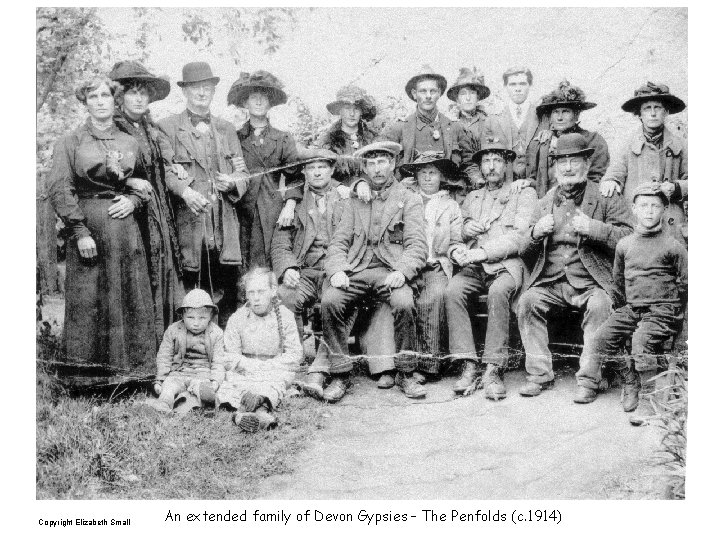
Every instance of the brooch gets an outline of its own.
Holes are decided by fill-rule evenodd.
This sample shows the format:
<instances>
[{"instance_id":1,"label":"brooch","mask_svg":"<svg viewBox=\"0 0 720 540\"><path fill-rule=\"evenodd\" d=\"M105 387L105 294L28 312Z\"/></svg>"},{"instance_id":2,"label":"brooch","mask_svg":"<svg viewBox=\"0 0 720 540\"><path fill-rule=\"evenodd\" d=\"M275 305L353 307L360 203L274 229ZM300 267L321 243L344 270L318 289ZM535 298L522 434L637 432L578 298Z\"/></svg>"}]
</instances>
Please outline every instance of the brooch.
<instances>
[{"instance_id":1,"label":"brooch","mask_svg":"<svg viewBox=\"0 0 720 540\"><path fill-rule=\"evenodd\" d=\"M435 129L432 134L432 135L435 140L439 140L441 135L440 136L440 131L437 129Z\"/></svg>"},{"instance_id":2,"label":"brooch","mask_svg":"<svg viewBox=\"0 0 720 540\"><path fill-rule=\"evenodd\" d=\"M359 144L357 140L356 140L352 142L352 148L357 149L359 148Z\"/></svg>"},{"instance_id":3,"label":"brooch","mask_svg":"<svg viewBox=\"0 0 720 540\"><path fill-rule=\"evenodd\" d=\"M399 201L398 203L398 207L402 209L404 207L405 203L404 201Z\"/></svg>"},{"instance_id":4,"label":"brooch","mask_svg":"<svg viewBox=\"0 0 720 540\"><path fill-rule=\"evenodd\" d=\"M206 133L209 131L209 127L207 123L200 121L196 126L196 130L201 133Z\"/></svg>"}]
</instances>

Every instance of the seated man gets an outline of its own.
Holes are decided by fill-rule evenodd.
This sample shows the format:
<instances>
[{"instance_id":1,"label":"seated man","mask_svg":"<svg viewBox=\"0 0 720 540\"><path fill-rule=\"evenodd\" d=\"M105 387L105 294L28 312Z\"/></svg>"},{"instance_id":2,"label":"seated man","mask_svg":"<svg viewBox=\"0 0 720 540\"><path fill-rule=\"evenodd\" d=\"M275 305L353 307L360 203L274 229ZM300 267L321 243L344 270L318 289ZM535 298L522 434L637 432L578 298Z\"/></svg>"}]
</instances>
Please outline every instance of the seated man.
<instances>
[{"instance_id":1,"label":"seated man","mask_svg":"<svg viewBox=\"0 0 720 540\"><path fill-rule=\"evenodd\" d=\"M487 365L483 379L486 398L496 400L503 399L506 394L501 371L507 366L510 327L510 311L528 274L525 264L518 256L522 235L528 230L538 197L532 188L526 187L516 192L507 178L506 170L511 167L517 154L495 139L490 139L473 158L480 166L484 187L469 194L462 207L464 220L463 235L466 245L454 250L451 255L463 269L450 280L446 294L446 310L449 323L450 351L453 356L465 360L464 371L454 387L455 392L464 393L474 384L479 373L470 313L477 307L477 296L487 293L488 320L482 361Z\"/></svg>"},{"instance_id":2,"label":"seated man","mask_svg":"<svg viewBox=\"0 0 720 540\"><path fill-rule=\"evenodd\" d=\"M325 270L330 279L329 285L323 293L321 303L324 341L329 350L330 372L333 378L324 392L324 398L332 403L341 399L349 385L349 376L353 366L348 357L347 339L349 334L351 317L360 301L366 298L378 297L391 306L394 319L395 340L400 353L395 360L395 367L400 371L397 381L404 393L411 398L424 397L425 391L412 376L416 360L411 350L415 340L415 315L414 294L409 284L425 264L428 254L423 221L423 207L420 196L394 180L395 159L402 148L400 144L386 141L371 144L359 149L355 156L363 160L363 169L369 180L373 199L369 202L351 199L335 232L328 248ZM396 352L394 348L386 350L384 355L391 359ZM394 370L389 365L385 375L391 375Z\"/></svg>"},{"instance_id":3,"label":"seated man","mask_svg":"<svg viewBox=\"0 0 720 540\"><path fill-rule=\"evenodd\" d=\"M587 139L580 132L559 136L553 160L557 183L541 200L533 220L534 226L525 233L519 255L536 258L529 280L529 288L519 299L518 324L526 356L527 384L519 390L522 396L536 396L553 384L552 356L548 347L547 314L553 308L584 310L583 322L584 344L588 344L598 329L611 313L613 305L619 303L611 275L615 247L620 239L632 231L632 215L625 199L616 193L609 197L602 197L597 183L587 181L593 149L589 147ZM580 360L581 369L588 363L587 352L584 347Z\"/></svg>"},{"instance_id":4,"label":"seated man","mask_svg":"<svg viewBox=\"0 0 720 540\"><path fill-rule=\"evenodd\" d=\"M632 425L643 425L648 417L654 414L648 397L654 390L654 379L658 370L658 354L662 352L664 342L675 335L682 321L684 307L687 301L687 251L683 242L677 240L665 224L664 216L670 201L659 182L640 184L634 193L632 209L638 221L633 234L622 239L617 246L613 275L618 292L626 298L627 304L614 312L599 329L589 349L588 357L590 361L577 374L579 388L575 401L579 403L588 403L595 400L602 360L610 360L622 350L628 338L632 337L631 356L627 357L624 372L623 408L627 412L637 411L629 420Z\"/></svg>"},{"instance_id":5,"label":"seated man","mask_svg":"<svg viewBox=\"0 0 720 540\"><path fill-rule=\"evenodd\" d=\"M321 297L321 288L325 277L324 268L327 247L341 217L346 202L336 188L342 184L332 178L335 168L336 160L318 152L316 160L304 164L302 169L305 180L305 187L303 199L296 209L294 220L289 227L279 227L273 236L271 252L273 268L280 281L279 296L285 306L295 313L300 337L303 333L302 316L303 309L314 304Z\"/></svg>"}]
</instances>

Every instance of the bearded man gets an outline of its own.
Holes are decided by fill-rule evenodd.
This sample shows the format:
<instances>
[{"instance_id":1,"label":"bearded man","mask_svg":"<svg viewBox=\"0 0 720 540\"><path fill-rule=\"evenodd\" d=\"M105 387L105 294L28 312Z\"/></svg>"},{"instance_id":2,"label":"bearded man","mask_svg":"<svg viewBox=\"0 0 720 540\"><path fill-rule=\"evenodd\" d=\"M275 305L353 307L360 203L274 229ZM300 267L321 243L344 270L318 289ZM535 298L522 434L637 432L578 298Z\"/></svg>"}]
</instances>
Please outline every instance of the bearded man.
<instances>
[{"instance_id":1,"label":"bearded man","mask_svg":"<svg viewBox=\"0 0 720 540\"><path fill-rule=\"evenodd\" d=\"M547 317L550 311L556 309L580 309L583 313L582 329L584 345L590 343L598 329L611 313L614 305L619 305L621 301L613 284L612 273L615 247L620 239L632 232L632 215L625 198L616 193L609 197L602 196L597 183L587 181L594 149L589 147L587 139L578 132L559 136L551 163L558 183L541 200L533 220L534 225L526 232L519 254L527 258L535 257L535 263L529 278L529 287L520 298L518 308L518 324L526 356L527 383L519 390L522 396L536 396L553 384L552 356L548 346ZM589 362L584 347L579 361L581 368Z\"/></svg>"}]
</instances>

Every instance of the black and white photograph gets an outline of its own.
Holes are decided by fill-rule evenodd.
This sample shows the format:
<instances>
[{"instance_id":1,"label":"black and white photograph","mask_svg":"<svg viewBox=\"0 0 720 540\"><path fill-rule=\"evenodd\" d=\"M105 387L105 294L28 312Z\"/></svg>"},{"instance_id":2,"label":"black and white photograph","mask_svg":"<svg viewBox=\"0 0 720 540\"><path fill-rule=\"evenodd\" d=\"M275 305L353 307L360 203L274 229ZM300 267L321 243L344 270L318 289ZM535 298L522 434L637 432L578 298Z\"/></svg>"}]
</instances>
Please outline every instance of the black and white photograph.
<instances>
[{"instance_id":1,"label":"black and white photograph","mask_svg":"<svg viewBox=\"0 0 720 540\"><path fill-rule=\"evenodd\" d=\"M427 501L412 514L389 521L432 521L432 501L553 501L685 500L688 432L689 7L282 6L246 7L36 7L36 331L35 498L40 501ZM517 521L554 521L553 506L527 506ZM447 521L497 521L459 512ZM713 243L698 224L697 251Z\"/></svg>"}]
</instances>

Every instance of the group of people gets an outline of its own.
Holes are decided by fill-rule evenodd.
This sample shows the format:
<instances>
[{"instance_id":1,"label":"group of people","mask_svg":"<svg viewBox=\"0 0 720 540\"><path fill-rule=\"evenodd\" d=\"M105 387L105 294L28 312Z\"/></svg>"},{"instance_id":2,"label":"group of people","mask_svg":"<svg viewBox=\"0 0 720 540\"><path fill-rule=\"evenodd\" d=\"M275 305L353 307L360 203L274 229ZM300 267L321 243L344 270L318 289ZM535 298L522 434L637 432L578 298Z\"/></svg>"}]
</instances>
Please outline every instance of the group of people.
<instances>
[{"instance_id":1,"label":"group of people","mask_svg":"<svg viewBox=\"0 0 720 540\"><path fill-rule=\"evenodd\" d=\"M233 421L249 432L275 425L273 413L303 361L302 337L306 312L319 302L323 337L301 386L308 395L333 403L347 394L354 366L347 343L353 328L363 333L370 372L380 388L398 387L409 399L424 398L426 381L437 378L444 358L463 360L463 370L453 389L460 395L482 387L488 400L506 397L503 373L508 364L511 317L515 314L525 354L527 380L518 393L533 397L552 386L554 375L547 328L549 312L560 310L582 312L583 344L575 403L592 403L600 390L602 363L620 360L624 407L634 425L644 424L662 349L680 330L687 301L687 145L665 125L667 116L684 110L686 104L662 84L643 84L621 108L639 118L640 126L619 154L611 156L602 135L579 127L580 112L594 107L581 89L565 81L535 104L528 100L534 77L528 68L510 68L502 76L507 98L503 107L485 111L482 102L491 93L478 71L462 68L454 85L426 66L406 83L405 92L418 106L410 116L377 130L371 123L378 111L374 100L359 86L342 87L326 109L340 118L307 148L269 123L268 110L288 100L281 82L269 72L242 73L228 93L227 103L247 110L249 118L239 129L209 112L219 80L206 62L186 63L179 82L187 103L184 111L154 123L148 115L149 103L167 97L171 85L134 61L118 62L107 76L94 77L76 91L90 113L86 122L56 143L49 183L52 203L78 246L67 254L65 348L67 357L89 380L116 375L156 373L157 406L162 410L189 409L209 402L236 410ZM457 120L439 113L436 102L445 92L457 106ZM485 304L488 315L484 337L475 317Z\"/></svg>"}]
</instances>

